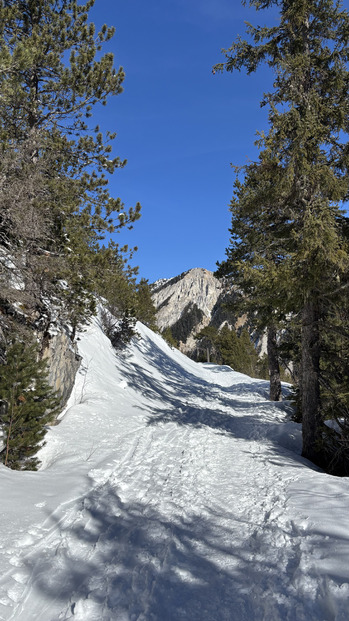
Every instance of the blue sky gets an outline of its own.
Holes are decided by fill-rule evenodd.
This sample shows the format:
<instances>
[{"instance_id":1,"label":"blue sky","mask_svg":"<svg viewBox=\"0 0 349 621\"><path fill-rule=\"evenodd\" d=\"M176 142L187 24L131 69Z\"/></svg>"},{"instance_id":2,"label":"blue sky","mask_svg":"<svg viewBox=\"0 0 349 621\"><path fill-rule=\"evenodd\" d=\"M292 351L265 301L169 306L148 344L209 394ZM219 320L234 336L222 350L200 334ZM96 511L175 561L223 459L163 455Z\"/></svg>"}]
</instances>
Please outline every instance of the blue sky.
<instances>
[{"instance_id":1,"label":"blue sky","mask_svg":"<svg viewBox=\"0 0 349 621\"><path fill-rule=\"evenodd\" d=\"M140 275L152 282L159 278L168 278L194 267L202 267L214 271L216 263L224 258L229 239L230 216L228 207L233 192L234 174L230 164L241 165L256 157L255 139L257 131L266 127L266 110L258 107L262 94L271 86L271 75L266 69L250 76L243 74L212 74L212 66L223 59L221 49L230 45L238 34L245 35L244 20L263 24L265 16L242 6L238 0L97 0L90 18L98 25L105 23L116 26L116 35L105 49L114 53L116 66L123 66L126 73L123 94L110 99L108 106L103 109L102 128L117 132L113 153L128 160L127 166L113 175L110 185L111 195L120 197L127 207L139 201L142 206L142 216L131 232L121 232L116 241L139 247L133 263L140 266Z\"/></svg>"}]
</instances>

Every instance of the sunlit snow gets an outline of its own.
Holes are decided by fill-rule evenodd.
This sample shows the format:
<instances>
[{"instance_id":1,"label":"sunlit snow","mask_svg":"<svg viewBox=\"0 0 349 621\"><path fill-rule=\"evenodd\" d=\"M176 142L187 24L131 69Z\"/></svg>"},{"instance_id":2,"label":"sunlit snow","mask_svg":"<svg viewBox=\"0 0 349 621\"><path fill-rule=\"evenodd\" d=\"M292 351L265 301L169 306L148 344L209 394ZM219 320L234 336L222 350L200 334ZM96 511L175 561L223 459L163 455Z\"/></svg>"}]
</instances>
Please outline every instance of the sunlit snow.
<instances>
[{"instance_id":1,"label":"sunlit snow","mask_svg":"<svg viewBox=\"0 0 349 621\"><path fill-rule=\"evenodd\" d=\"M79 347L83 360L70 401L60 424L48 430L46 446L41 450L42 469L36 473L11 471L1 466L0 619L15 621L344 621L349 618L349 481L324 474L300 457L300 426L290 421L291 405L268 402L268 383L236 373L228 367L197 364L167 346L161 337L138 324L139 336L124 354L116 354L95 320L81 336Z\"/></svg>"}]
</instances>

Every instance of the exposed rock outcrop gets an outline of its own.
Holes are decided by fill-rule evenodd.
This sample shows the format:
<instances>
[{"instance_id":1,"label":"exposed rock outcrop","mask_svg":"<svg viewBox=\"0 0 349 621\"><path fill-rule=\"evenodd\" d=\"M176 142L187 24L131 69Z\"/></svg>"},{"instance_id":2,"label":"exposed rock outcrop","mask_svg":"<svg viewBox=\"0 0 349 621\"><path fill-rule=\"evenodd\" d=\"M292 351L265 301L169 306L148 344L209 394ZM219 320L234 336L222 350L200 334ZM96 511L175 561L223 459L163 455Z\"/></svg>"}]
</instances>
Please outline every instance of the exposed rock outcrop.
<instances>
[{"instance_id":1,"label":"exposed rock outcrop","mask_svg":"<svg viewBox=\"0 0 349 621\"><path fill-rule=\"evenodd\" d=\"M161 332L170 327L173 336L180 344L180 350L193 357L197 346L195 335L204 327L211 324L218 328L225 323L233 326L237 318L232 312L225 309L224 304L233 294L230 286L228 291L226 285L220 280L216 279L211 271L201 268L194 268L168 280L162 280L154 283L152 290L152 298L157 311L157 324Z\"/></svg>"},{"instance_id":2,"label":"exposed rock outcrop","mask_svg":"<svg viewBox=\"0 0 349 621\"><path fill-rule=\"evenodd\" d=\"M60 394L63 406L65 405L71 393L75 381L75 377L80 365L81 358L78 354L76 345L72 343L69 335L63 327L56 334L51 334L47 340L43 352L43 358L47 360L48 366L48 380L51 386Z\"/></svg>"},{"instance_id":3,"label":"exposed rock outcrop","mask_svg":"<svg viewBox=\"0 0 349 621\"><path fill-rule=\"evenodd\" d=\"M222 292L222 283L214 277L213 273L205 269L199 268L194 268L176 277L166 281L160 281L160 284L154 283L152 291L152 296L153 302L157 310L157 321L160 331L173 325L180 319L189 303L194 304L202 313L203 317L210 319L212 310Z\"/></svg>"}]
</instances>

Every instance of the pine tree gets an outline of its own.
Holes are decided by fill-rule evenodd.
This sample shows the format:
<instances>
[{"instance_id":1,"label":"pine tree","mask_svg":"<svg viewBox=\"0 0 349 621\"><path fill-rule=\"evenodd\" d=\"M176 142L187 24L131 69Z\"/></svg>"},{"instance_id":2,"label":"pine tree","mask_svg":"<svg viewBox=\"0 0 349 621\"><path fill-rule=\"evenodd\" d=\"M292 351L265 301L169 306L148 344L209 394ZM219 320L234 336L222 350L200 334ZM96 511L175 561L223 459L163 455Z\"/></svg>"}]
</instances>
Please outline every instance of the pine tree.
<instances>
[{"instance_id":1,"label":"pine tree","mask_svg":"<svg viewBox=\"0 0 349 621\"><path fill-rule=\"evenodd\" d=\"M11 285L18 279L22 287L12 287L12 297L21 297L24 305L29 309L47 310L47 300L62 301L65 313L69 315L69 300L65 294L67 288L74 289L80 301L78 307L73 303L71 321L76 324L90 314L91 296L95 285L91 263L105 234L120 230L124 226L130 227L139 216L140 206L126 210L120 199L111 197L108 191L108 176L127 163L110 154L115 133L107 132L104 137L99 128L91 125L90 119L95 105L106 105L108 98L122 92L123 68L115 69L113 54L100 52L115 30L104 25L98 33L93 23L87 22L94 0L81 5L75 0L1 0L0 5L0 135L1 140L0 179L0 242L11 256L11 261L2 261L5 296L11 298Z\"/></svg>"},{"instance_id":2,"label":"pine tree","mask_svg":"<svg viewBox=\"0 0 349 621\"><path fill-rule=\"evenodd\" d=\"M165 341L173 348L178 348L179 344L177 340L175 339L173 335L170 327L166 328L165 328L161 334Z\"/></svg>"},{"instance_id":3,"label":"pine tree","mask_svg":"<svg viewBox=\"0 0 349 621\"><path fill-rule=\"evenodd\" d=\"M47 373L45 360L38 360L38 352L35 346L26 346L23 342L15 341L8 349L6 356L6 362L0 366L0 397L3 405L0 417L0 424L3 430L5 446L0 455L1 459L5 466L18 470L36 470L39 461L34 457L38 449L42 444L46 432L45 425L54 419L59 407L59 400L47 382Z\"/></svg>"},{"instance_id":4,"label":"pine tree","mask_svg":"<svg viewBox=\"0 0 349 621\"><path fill-rule=\"evenodd\" d=\"M241 332L239 336L239 346L241 354L241 361L238 370L251 376L255 376L257 367L258 357L257 353L248 331L246 327L244 327Z\"/></svg>"},{"instance_id":5,"label":"pine tree","mask_svg":"<svg viewBox=\"0 0 349 621\"><path fill-rule=\"evenodd\" d=\"M259 10L275 6L280 8L280 23L271 27L248 27L249 40L238 39L226 53L226 62L217 67L228 71L241 70L244 66L250 74L262 63L266 63L275 72L274 92L265 94L262 103L269 106L270 133L260 138L259 144L267 155L267 160L275 163L282 174L276 178L276 187L279 193L278 208L281 215L281 227L278 219L272 237L279 251L282 223L287 224L287 233L278 270L272 263L267 267L275 275L275 291L285 290L285 283L292 295L290 307L295 314L301 316L301 350L300 383L303 425L303 455L320 465L328 466L328 458L324 445L324 432L320 393L321 363L321 333L326 315L326 301L343 281L348 267L348 251L338 223L341 214L340 205L348 196L348 171L349 153L345 138L348 131L349 103L348 92L349 74L347 68L349 53L349 14L331 0L251 0L249 4ZM263 213L263 206L260 202L255 207Z\"/></svg>"},{"instance_id":6,"label":"pine tree","mask_svg":"<svg viewBox=\"0 0 349 621\"><path fill-rule=\"evenodd\" d=\"M257 371L258 356L247 329L243 328L239 335L235 329L229 328L226 324L219 330L211 325L207 326L200 331L195 337L198 341L198 346L199 358L203 358L206 361L230 366L235 371L255 376Z\"/></svg>"},{"instance_id":7,"label":"pine tree","mask_svg":"<svg viewBox=\"0 0 349 621\"><path fill-rule=\"evenodd\" d=\"M233 198L230 205L232 220L230 246L226 251L227 259L220 264L216 273L218 277L229 276L240 293L234 303L242 313L247 313L250 323L260 335L266 332L270 387L270 400L281 401L281 386L277 332L285 328L289 290L285 286L287 279L282 278L284 258L288 257L290 228L280 206L284 190L283 185L284 177L282 168L274 161L270 161L267 151L261 153L259 162L250 164L237 171ZM244 175L243 182L238 178L242 171Z\"/></svg>"},{"instance_id":8,"label":"pine tree","mask_svg":"<svg viewBox=\"0 0 349 621\"><path fill-rule=\"evenodd\" d=\"M221 357L219 343L219 334L218 329L211 325L207 325L194 337L198 342L197 351L198 349L198 357L199 359L203 358L207 363L221 363Z\"/></svg>"},{"instance_id":9,"label":"pine tree","mask_svg":"<svg viewBox=\"0 0 349 621\"><path fill-rule=\"evenodd\" d=\"M258 356L250 337L249 333L246 327L241 330L240 335L234 330L225 325L220 331L218 340L221 363L232 367L235 371L247 374L253 377L256 376Z\"/></svg>"},{"instance_id":10,"label":"pine tree","mask_svg":"<svg viewBox=\"0 0 349 621\"><path fill-rule=\"evenodd\" d=\"M231 329L225 324L219 332L218 339L218 343L221 362L222 364L230 366L233 370L239 370L240 358L239 344L238 337L235 331Z\"/></svg>"},{"instance_id":11,"label":"pine tree","mask_svg":"<svg viewBox=\"0 0 349 621\"><path fill-rule=\"evenodd\" d=\"M151 289L148 280L142 278L139 282L136 287L136 310L135 310L137 319L153 330L157 330L156 323L156 309L153 303L151 295Z\"/></svg>"}]
</instances>

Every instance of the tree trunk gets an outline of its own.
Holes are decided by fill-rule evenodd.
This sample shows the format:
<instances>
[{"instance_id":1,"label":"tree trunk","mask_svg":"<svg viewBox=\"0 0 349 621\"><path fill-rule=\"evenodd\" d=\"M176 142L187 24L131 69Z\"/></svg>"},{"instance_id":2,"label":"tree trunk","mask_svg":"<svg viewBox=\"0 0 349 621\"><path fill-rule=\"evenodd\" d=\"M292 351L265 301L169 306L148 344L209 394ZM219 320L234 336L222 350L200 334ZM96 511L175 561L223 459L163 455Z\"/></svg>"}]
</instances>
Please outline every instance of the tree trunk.
<instances>
[{"instance_id":1,"label":"tree trunk","mask_svg":"<svg viewBox=\"0 0 349 621\"><path fill-rule=\"evenodd\" d=\"M267 328L267 347L270 383L270 401L282 401L282 395L280 375L280 371L278 353L276 328L272 325Z\"/></svg>"},{"instance_id":2,"label":"tree trunk","mask_svg":"<svg viewBox=\"0 0 349 621\"><path fill-rule=\"evenodd\" d=\"M303 440L303 444L302 455L318 465L324 465L324 460L321 429L322 428L320 400L320 344L319 321L319 310L317 302L308 300L303 308L302 319L301 352L302 356L301 371L302 432Z\"/></svg>"}]
</instances>

